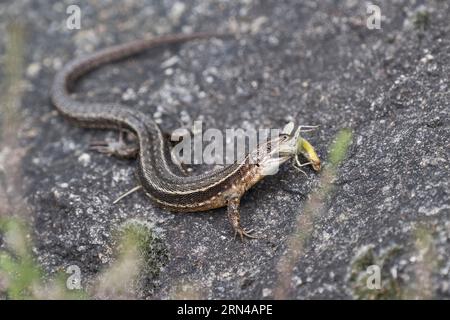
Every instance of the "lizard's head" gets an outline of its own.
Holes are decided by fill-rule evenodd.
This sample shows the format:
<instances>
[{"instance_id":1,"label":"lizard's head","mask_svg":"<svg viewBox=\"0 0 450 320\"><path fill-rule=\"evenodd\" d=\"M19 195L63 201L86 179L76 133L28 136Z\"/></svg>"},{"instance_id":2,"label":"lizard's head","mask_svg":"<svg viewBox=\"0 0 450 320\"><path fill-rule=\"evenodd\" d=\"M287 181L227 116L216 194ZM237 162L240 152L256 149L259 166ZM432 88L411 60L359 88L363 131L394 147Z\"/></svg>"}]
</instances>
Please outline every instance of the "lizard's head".
<instances>
[{"instance_id":1,"label":"lizard's head","mask_svg":"<svg viewBox=\"0 0 450 320\"><path fill-rule=\"evenodd\" d=\"M294 157L298 166L311 165L315 171L319 171L321 167L321 163L312 145L307 140L300 136L300 133L311 129L312 127L299 126L294 133L294 123L290 121L284 128L280 135L261 145L256 149L252 155L253 159L257 159L257 163L260 168L261 175L270 175L275 174L278 170L279 166L288 160ZM299 154L303 156L307 159L307 163L301 165L298 159ZM302 130L302 129L307 128L309 129Z\"/></svg>"}]
</instances>

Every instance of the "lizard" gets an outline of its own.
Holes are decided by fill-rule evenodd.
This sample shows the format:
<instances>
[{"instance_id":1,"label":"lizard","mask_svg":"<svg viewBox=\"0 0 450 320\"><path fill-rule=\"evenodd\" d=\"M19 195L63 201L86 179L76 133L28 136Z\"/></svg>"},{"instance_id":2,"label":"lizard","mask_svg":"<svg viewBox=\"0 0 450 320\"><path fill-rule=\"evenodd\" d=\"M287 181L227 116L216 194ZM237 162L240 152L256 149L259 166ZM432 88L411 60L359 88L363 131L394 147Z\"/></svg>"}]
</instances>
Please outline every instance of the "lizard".
<instances>
[{"instance_id":1,"label":"lizard","mask_svg":"<svg viewBox=\"0 0 450 320\"><path fill-rule=\"evenodd\" d=\"M259 145L245 156L244 161L237 162L216 170L196 175L185 176L171 159L170 148L159 125L148 115L130 107L115 103L82 102L72 98L71 93L76 82L83 76L101 66L136 55L148 49L215 37L230 37L227 33L200 33L169 35L155 38L149 37L113 46L76 58L65 65L57 72L50 90L51 102L61 114L73 122L84 127L123 130L131 131L137 138L138 142L137 146L131 147L121 143L97 149L100 151L118 156L138 158L138 174L140 185L132 191L142 189L148 197L160 206L174 212L196 212L227 206L227 215L235 234L242 238L257 238L251 231L242 227L240 220L240 201L245 192L281 164L301 154L309 161L302 165L311 165L315 171L320 170L320 161L312 145L299 134L305 126L299 128L294 132L294 124L290 122L279 136Z\"/></svg>"}]
</instances>

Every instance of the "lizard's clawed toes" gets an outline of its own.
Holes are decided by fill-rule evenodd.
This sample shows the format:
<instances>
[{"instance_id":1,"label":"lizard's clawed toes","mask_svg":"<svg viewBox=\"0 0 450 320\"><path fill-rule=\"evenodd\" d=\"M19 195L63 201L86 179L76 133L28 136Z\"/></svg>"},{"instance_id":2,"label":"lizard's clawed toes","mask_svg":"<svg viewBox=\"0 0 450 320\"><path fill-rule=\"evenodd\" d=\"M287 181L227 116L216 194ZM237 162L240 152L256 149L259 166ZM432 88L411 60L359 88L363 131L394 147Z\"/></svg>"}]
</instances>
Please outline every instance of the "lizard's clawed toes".
<instances>
[{"instance_id":1,"label":"lizard's clawed toes","mask_svg":"<svg viewBox=\"0 0 450 320\"><path fill-rule=\"evenodd\" d=\"M252 229L248 230L241 228L239 228L235 230L235 239L238 234L240 238L243 242L245 237L252 239L258 239L262 237L258 236L257 236L250 234L254 232L254 230Z\"/></svg>"}]
</instances>

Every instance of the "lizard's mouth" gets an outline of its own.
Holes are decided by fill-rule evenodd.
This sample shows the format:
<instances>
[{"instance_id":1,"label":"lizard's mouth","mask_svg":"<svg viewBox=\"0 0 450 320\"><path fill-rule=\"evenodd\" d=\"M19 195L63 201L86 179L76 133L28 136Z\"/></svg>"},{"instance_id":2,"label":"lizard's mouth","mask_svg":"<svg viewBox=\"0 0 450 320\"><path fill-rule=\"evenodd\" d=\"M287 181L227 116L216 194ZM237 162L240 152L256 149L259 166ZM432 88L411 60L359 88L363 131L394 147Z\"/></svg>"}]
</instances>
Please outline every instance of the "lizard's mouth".
<instances>
[{"instance_id":1,"label":"lizard's mouth","mask_svg":"<svg viewBox=\"0 0 450 320\"><path fill-rule=\"evenodd\" d=\"M301 132L310 131L316 127L306 126L299 126L293 134L294 125L291 121L285 127L280 135L276 138L265 144L259 148L259 152L254 153L253 157L257 160L261 175L272 175L278 172L279 166L290 159L294 159L294 167L299 169L303 166L311 165L315 171L319 171L321 167L320 159L312 145L305 139L300 136ZM304 156L308 161L305 163L301 164L299 160L300 155Z\"/></svg>"},{"instance_id":2,"label":"lizard's mouth","mask_svg":"<svg viewBox=\"0 0 450 320\"><path fill-rule=\"evenodd\" d=\"M278 152L278 157L295 157L296 163L300 166L311 165L315 171L319 171L321 168L321 163L319 158L313 146L304 138L300 135L302 131L303 132L314 130L317 126L299 126L293 135L292 133L294 126L293 121L287 124L283 130L283 134L289 138L280 141ZM300 162L298 158L300 154L308 160L306 164L299 164Z\"/></svg>"}]
</instances>

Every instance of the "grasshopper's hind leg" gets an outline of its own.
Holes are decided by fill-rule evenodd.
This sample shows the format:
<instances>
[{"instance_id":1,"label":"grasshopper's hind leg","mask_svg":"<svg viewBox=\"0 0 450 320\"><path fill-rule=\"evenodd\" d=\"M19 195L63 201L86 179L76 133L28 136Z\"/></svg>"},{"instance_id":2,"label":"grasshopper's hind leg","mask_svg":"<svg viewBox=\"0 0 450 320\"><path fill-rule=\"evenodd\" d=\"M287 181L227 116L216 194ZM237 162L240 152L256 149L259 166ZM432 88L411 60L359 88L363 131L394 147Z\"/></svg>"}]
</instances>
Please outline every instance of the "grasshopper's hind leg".
<instances>
[{"instance_id":1,"label":"grasshopper's hind leg","mask_svg":"<svg viewBox=\"0 0 450 320\"><path fill-rule=\"evenodd\" d=\"M242 227L240 223L240 213L239 208L240 202L240 198L233 198L229 200L228 199L227 209L227 213L229 221L231 224L235 233L235 238L237 234L241 238L242 242L245 236L246 237L254 239L259 238L255 236L250 234L253 230L247 230L243 228Z\"/></svg>"}]
</instances>

